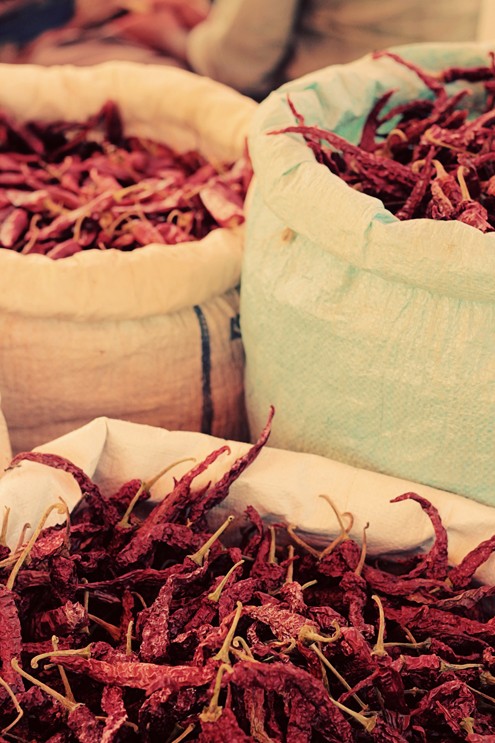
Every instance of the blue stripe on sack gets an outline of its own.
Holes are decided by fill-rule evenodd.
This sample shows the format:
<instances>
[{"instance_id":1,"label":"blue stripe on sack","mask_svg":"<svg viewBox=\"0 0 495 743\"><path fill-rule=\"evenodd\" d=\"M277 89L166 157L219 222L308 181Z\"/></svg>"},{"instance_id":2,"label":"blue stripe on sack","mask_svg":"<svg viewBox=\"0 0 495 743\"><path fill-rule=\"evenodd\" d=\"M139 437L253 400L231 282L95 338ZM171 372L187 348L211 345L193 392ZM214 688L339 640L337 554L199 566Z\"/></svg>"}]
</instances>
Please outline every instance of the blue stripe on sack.
<instances>
[{"instance_id":1,"label":"blue stripe on sack","mask_svg":"<svg viewBox=\"0 0 495 743\"><path fill-rule=\"evenodd\" d=\"M205 317L201 307L196 305L193 308L199 322L201 341L202 371L202 390L203 404L201 424L201 433L211 434L213 417L213 404L211 388L211 351L209 331Z\"/></svg>"}]
</instances>

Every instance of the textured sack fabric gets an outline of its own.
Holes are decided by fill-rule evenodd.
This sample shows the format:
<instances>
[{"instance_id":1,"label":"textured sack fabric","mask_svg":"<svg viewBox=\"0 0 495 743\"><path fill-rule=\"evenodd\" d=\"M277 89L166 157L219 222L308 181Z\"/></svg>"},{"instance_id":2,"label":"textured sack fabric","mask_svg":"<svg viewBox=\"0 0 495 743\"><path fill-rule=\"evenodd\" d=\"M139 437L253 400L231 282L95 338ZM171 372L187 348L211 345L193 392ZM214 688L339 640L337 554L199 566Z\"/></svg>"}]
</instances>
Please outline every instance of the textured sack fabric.
<instances>
[{"instance_id":1,"label":"textured sack fabric","mask_svg":"<svg viewBox=\"0 0 495 743\"><path fill-rule=\"evenodd\" d=\"M256 177L250 196L241 296L241 325L246 355L246 402L252 430L258 430L271 403L276 409L271 442L274 446L318 453L346 463L454 491L495 506L495 237L458 222L438 222L422 219L399 222L378 200L353 190L316 160L299 135L267 136L267 132L295 123L287 103L287 93L308 123L326 127L356 142L371 104L386 90L397 89L393 102L414 98L425 91L415 74L390 60L366 57L351 64L327 68L281 87L258 106L248 139ZM488 64L490 44L424 45L396 48L400 54L430 69Z\"/></svg>"},{"instance_id":2,"label":"textured sack fabric","mask_svg":"<svg viewBox=\"0 0 495 743\"><path fill-rule=\"evenodd\" d=\"M430 520L416 502L408 501L391 504L390 500L405 492L416 492L431 501L437 508L448 533L450 563L457 564L472 549L495 532L495 509L454 494L376 473L358 469L320 456L266 447L231 487L228 498L211 513L211 525L214 529L231 514L237 517L225 536L235 541L236 527L243 524L243 513L248 505L254 506L268 523L290 523L298 526L302 536L321 548L338 535L339 526L327 503L317 496L327 492L340 512L351 512L355 516L351 535L360 542L364 525L369 522L367 533L367 553L373 556L430 549L434 535ZM56 440L40 446L39 450L62 455L81 467L99 486L104 494L112 494L126 481L135 478L150 479L168 465L186 457L194 457L197 463L226 442L218 438L189 431L169 431L144 425L103 418L98 418ZM34 462L24 461L7 472L0 480L0 514L6 506L11 508L7 541L14 547L25 522L36 525L46 508L61 496L72 511L82 494L70 474ZM230 454L221 455L193 484L197 489L218 481L236 459L247 451L249 445L229 440ZM172 489L174 477L178 478L194 465L190 462L182 462L160 479L152 489L152 502L159 501ZM487 583L495 581L495 554L477 571L477 578Z\"/></svg>"},{"instance_id":3,"label":"textured sack fabric","mask_svg":"<svg viewBox=\"0 0 495 743\"><path fill-rule=\"evenodd\" d=\"M28 449L102 414L181 429L199 430L224 436L241 437L246 434L243 395L243 351L238 328L238 293L244 228L214 230L202 241L166 246L154 244L130 252L93 250L55 261L40 255L26 255L0 250L0 387L14 451ZM257 104L224 86L176 68L118 62L82 68L67 66L44 68L31 65L0 65L0 105L21 120L84 120L110 98L120 104L127 133L163 141L179 151L197 149L214 161L234 160L243 153L248 124Z\"/></svg>"}]
</instances>

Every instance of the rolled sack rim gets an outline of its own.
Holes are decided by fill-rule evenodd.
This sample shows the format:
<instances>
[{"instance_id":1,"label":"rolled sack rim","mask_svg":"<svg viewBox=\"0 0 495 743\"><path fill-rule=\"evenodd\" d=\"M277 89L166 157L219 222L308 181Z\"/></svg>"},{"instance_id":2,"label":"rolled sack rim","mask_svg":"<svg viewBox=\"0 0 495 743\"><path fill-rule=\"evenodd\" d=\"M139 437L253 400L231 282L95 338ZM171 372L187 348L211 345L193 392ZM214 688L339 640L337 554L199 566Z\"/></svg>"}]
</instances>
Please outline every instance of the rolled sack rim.
<instances>
[{"instance_id":1,"label":"rolled sack rim","mask_svg":"<svg viewBox=\"0 0 495 743\"><path fill-rule=\"evenodd\" d=\"M204 239L173 245L152 244L129 252L91 249L57 260L34 254L23 255L6 249L0 249L0 310L21 315L78 320L135 319L167 314L207 301L236 287L240 279L244 230L244 225L213 229ZM122 61L111 61L92 66L55 65L51 66L0 64L0 104L7 112L21 120L35 119L44 120L80 120L94 113L110 98L120 105L127 133L157 139L178 150L197 149L210 159L235 160L243 154L250 121L257 103L222 84L179 68Z\"/></svg>"},{"instance_id":2,"label":"rolled sack rim","mask_svg":"<svg viewBox=\"0 0 495 743\"><path fill-rule=\"evenodd\" d=\"M434 293L464 299L491 302L495 301L495 233L483 233L475 228L457 221L443 222L425 218L400 221L376 198L356 191L318 162L299 134L268 134L294 124L295 120L287 104L287 94L308 123L332 129L367 114L376 97L391 88L401 90L392 99L393 104L425 90L415 74L387 58L373 60L370 54L348 64L331 66L286 84L269 95L259 106L252 119L248 141L255 174L253 188L261 194L263 206L256 214L252 209L249 216L249 230L256 237L256 225L263 226L263 208L267 208L288 228L343 261L388 280L409 284ZM495 43L453 43L404 45L391 49L409 59L430 69L462 65L469 66L488 62L487 52L495 49Z\"/></svg>"},{"instance_id":3,"label":"rolled sack rim","mask_svg":"<svg viewBox=\"0 0 495 743\"><path fill-rule=\"evenodd\" d=\"M94 320L131 320L168 314L203 303L236 287L240 282L244 227L231 228L217 228L201 240L173 245L152 244L127 252L114 249L102 251L95 248L56 261L43 255L23 255L9 250L0 250L0 310L18 315L81 321Z\"/></svg>"},{"instance_id":4,"label":"rolled sack rim","mask_svg":"<svg viewBox=\"0 0 495 743\"><path fill-rule=\"evenodd\" d=\"M109 98L119 104L127 134L153 138L181 151L193 148L199 149L207 158L235 159L242 154L250 122L257 105L253 100L218 82L174 66L146 64L120 60L115 60L87 66L57 65L45 67L31 64L21 65L0 63L0 106L21 121L33 120L50 121L61 119L76 121L94 114Z\"/></svg>"}]
</instances>

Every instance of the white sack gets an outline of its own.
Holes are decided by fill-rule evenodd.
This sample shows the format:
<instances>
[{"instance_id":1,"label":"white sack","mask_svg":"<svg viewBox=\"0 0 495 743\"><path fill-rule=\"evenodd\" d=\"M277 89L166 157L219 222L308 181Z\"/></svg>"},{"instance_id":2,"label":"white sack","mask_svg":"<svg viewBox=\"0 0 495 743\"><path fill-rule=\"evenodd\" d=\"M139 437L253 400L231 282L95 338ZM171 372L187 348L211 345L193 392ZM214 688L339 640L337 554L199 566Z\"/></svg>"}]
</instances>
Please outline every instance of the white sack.
<instances>
[{"instance_id":1,"label":"white sack","mask_svg":"<svg viewBox=\"0 0 495 743\"><path fill-rule=\"evenodd\" d=\"M214 230L201 241L168 246L150 245L131 252L89 250L61 260L0 250L0 387L14 451L30 448L102 414L181 429L202 430L225 436L244 435L243 381L243 352L237 326L239 281L244 232L242 228ZM243 152L247 128L257 104L225 86L173 67L111 62L92 67L39 67L31 65L0 65L0 106L21 120L85 120L111 98L120 105L127 133L163 141L179 151L198 149L210 160L236 160Z\"/></svg>"},{"instance_id":2,"label":"white sack","mask_svg":"<svg viewBox=\"0 0 495 743\"><path fill-rule=\"evenodd\" d=\"M339 510L352 512L355 520L351 534L360 541L364 525L369 522L367 534L368 554L375 555L430 548L433 535L431 523L418 504L410 501L390 504L391 499L405 492L413 491L428 499L438 508L449 537L449 557L452 564L457 564L468 551L495 533L495 508L476 503L457 495L414 483L359 469L315 455L292 452L266 447L232 486L228 498L214 510L213 526L223 521L228 514L241 515L248 505L254 506L267 521L292 523L300 527L301 535L319 545L325 545L339 533L338 525L327 503L317 496L323 493L330 495ZM199 433L170 431L106 418L98 418L83 427L40 447L40 451L62 455L78 465L109 495L126 481L134 478L149 479L169 464L185 457L195 457L198 462L226 441ZM11 508L7 543L14 546L25 521L35 525L46 507L62 496L72 510L80 497L80 490L70 475L40 464L26 461L5 473L0 482L0 514L4 505ZM199 488L220 478L236 458L248 450L248 444L228 440L231 453L222 456L202 475L193 482ZM173 477L179 477L194 465L190 462L177 465L152 488L152 501L158 501L173 487ZM495 555L478 572L479 579L489 583L495 582Z\"/></svg>"}]
</instances>

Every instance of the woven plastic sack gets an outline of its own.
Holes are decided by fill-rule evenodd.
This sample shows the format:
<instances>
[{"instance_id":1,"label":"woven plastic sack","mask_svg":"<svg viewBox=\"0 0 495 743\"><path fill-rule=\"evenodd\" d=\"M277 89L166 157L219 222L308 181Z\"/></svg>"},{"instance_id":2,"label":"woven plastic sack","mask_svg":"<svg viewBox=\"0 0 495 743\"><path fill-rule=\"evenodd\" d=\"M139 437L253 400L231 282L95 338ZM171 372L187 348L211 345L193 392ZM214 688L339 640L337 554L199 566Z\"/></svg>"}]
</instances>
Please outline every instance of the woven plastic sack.
<instances>
[{"instance_id":1,"label":"woven plastic sack","mask_svg":"<svg viewBox=\"0 0 495 743\"><path fill-rule=\"evenodd\" d=\"M238 330L239 284L244 228L215 229L200 241L167 246L154 244L130 252L93 250L55 261L43 256L0 250L0 387L14 451L30 448L103 414L171 428L199 430L224 436L242 437L246 426L243 393L243 350ZM214 162L235 160L243 153L248 124L257 104L224 86L174 67L111 62L89 68L0 65L0 106L21 120L85 120L111 98L120 105L127 133L163 141L179 151L197 149Z\"/></svg>"},{"instance_id":2,"label":"woven plastic sack","mask_svg":"<svg viewBox=\"0 0 495 743\"><path fill-rule=\"evenodd\" d=\"M426 94L416 75L390 59L366 57L350 64L328 68L285 85L263 101L254 117L249 142L256 177L251 195L241 291L241 324L246 355L246 401L251 430L258 430L270 403L277 409L271 442L277 447L318 453L349 464L457 492L495 506L495 237L456 221L444 222L422 219L399 222L378 200L354 190L316 161L299 134L267 136L268 132L295 123L287 103L287 93L308 124L323 126L357 143L369 107L387 90L396 88L393 104ZM396 48L401 55L431 70L488 64L488 44L424 45Z\"/></svg>"},{"instance_id":3,"label":"woven plastic sack","mask_svg":"<svg viewBox=\"0 0 495 743\"><path fill-rule=\"evenodd\" d=\"M450 564L457 564L472 549L495 533L495 508L476 503L463 497L414 483L359 469L320 456L286 451L267 446L232 485L227 498L210 513L210 527L215 528L231 514L236 517L225 536L235 543L237 528L245 523L243 515L248 504L254 506L267 523L290 523L298 526L298 533L319 548L325 546L340 533L340 527L328 504L319 495L327 492L339 511L352 513L354 518L351 534L359 542L367 522L367 555L402 554L426 550L432 546L434 535L430 520L417 503L410 501L391 504L390 500L405 492L417 492L436 507L447 530ZM112 494L125 482L133 478L150 479L165 467L186 457L194 457L197 463L226 442L218 438L194 432L172 431L106 418L99 418L57 440L41 445L38 450L63 456L82 468L99 486L105 496ZM79 488L70 474L35 462L23 461L5 473L0 482L0 514L5 506L10 508L7 543L14 548L26 521L35 527L45 510L60 497L73 509L82 497ZM193 484L198 490L219 480L237 458L247 452L248 444L228 440L230 452L220 456ZM152 502L160 501L172 488L175 480L194 465L190 462L181 462L152 487ZM480 567L476 575L479 580L488 583L495 582L495 555ZM48 524L65 517L51 515Z\"/></svg>"}]
</instances>

